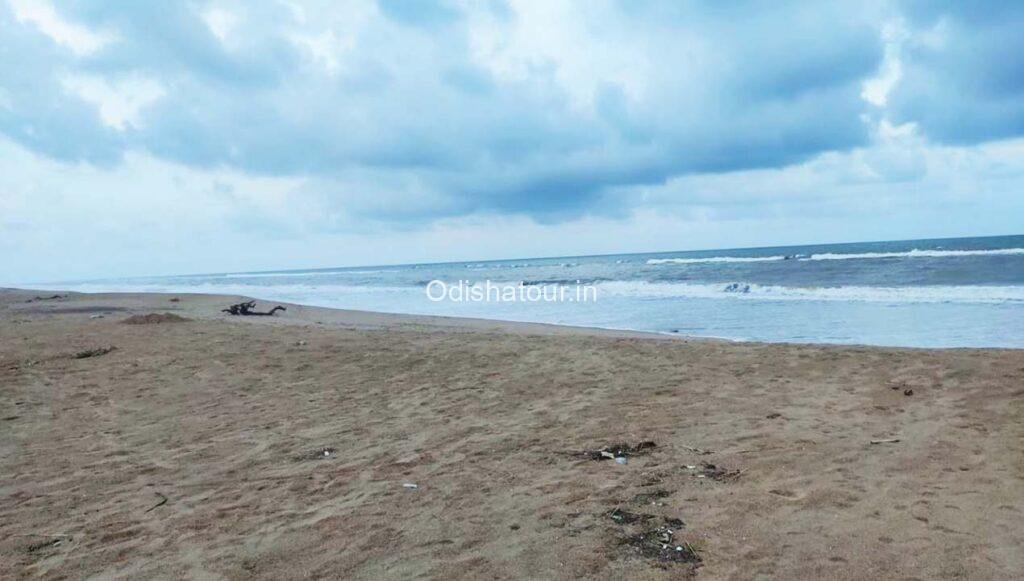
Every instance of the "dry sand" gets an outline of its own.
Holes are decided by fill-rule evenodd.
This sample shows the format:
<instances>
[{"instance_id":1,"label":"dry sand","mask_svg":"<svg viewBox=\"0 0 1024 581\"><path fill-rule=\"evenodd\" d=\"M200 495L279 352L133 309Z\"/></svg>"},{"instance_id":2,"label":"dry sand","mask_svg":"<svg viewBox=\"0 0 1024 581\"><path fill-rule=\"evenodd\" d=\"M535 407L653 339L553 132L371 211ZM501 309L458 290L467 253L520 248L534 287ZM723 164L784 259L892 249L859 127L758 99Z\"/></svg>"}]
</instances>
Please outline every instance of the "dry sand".
<instances>
[{"instance_id":1,"label":"dry sand","mask_svg":"<svg viewBox=\"0 0 1024 581\"><path fill-rule=\"evenodd\" d=\"M233 298L184 295L77 295L45 300L53 292L2 291L0 300L0 578L299 578L634 578L922 579L943 578L1008 579L1024 571L1024 350L926 350L722 343L534 325L384 315L295 307L275 318L230 318L218 312ZM613 442L657 444L620 464L578 454ZM124 325L129 316L168 312L191 320ZM701 564L668 560L676 546L697 551Z\"/></svg>"}]
</instances>

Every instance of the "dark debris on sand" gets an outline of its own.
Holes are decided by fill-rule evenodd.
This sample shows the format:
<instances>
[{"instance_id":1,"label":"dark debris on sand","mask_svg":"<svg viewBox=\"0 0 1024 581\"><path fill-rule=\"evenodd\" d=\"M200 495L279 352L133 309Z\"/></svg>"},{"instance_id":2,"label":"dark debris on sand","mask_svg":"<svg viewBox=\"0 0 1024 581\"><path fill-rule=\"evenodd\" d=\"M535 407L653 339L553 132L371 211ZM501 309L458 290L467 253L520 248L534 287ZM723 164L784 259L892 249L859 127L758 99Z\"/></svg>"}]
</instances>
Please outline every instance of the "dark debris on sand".
<instances>
[{"instance_id":1,"label":"dark debris on sand","mask_svg":"<svg viewBox=\"0 0 1024 581\"><path fill-rule=\"evenodd\" d=\"M65 294L55 294L48 296L38 296L38 295L33 298L26 301L28 303L40 301L63 300L69 296Z\"/></svg>"},{"instance_id":2,"label":"dark debris on sand","mask_svg":"<svg viewBox=\"0 0 1024 581\"><path fill-rule=\"evenodd\" d=\"M623 457L640 456L648 454L658 446L654 441L642 441L632 445L628 443L617 443L609 444L595 450L585 450L574 455L586 459L598 461Z\"/></svg>"},{"instance_id":3,"label":"dark debris on sand","mask_svg":"<svg viewBox=\"0 0 1024 581\"><path fill-rule=\"evenodd\" d=\"M332 447L320 447L315 449L303 452L294 456L293 460L297 462L305 461L322 460L335 458L337 453L336 449Z\"/></svg>"},{"instance_id":4,"label":"dark debris on sand","mask_svg":"<svg viewBox=\"0 0 1024 581\"><path fill-rule=\"evenodd\" d=\"M734 480L740 476L741 470L730 470L714 464L706 462L702 462L697 474L700 477L709 478L721 482Z\"/></svg>"},{"instance_id":5,"label":"dark debris on sand","mask_svg":"<svg viewBox=\"0 0 1024 581\"><path fill-rule=\"evenodd\" d=\"M628 548L631 553L649 559L655 559L663 563L683 563L693 565L695 568L701 564L702 560L694 548L688 542L675 540L675 530L669 524L664 524L655 528L645 530L622 539L621 543Z\"/></svg>"},{"instance_id":6,"label":"dark debris on sand","mask_svg":"<svg viewBox=\"0 0 1024 581\"><path fill-rule=\"evenodd\" d=\"M83 359L97 357L105 355L115 350L117 348L113 346L106 347L103 347L83 350L76 353L73 357L76 359Z\"/></svg>"},{"instance_id":7,"label":"dark debris on sand","mask_svg":"<svg viewBox=\"0 0 1024 581\"><path fill-rule=\"evenodd\" d=\"M617 508L608 513L610 519L620 524L633 524L637 522L649 520L655 518L654 515L643 513L635 513Z\"/></svg>"},{"instance_id":8,"label":"dark debris on sand","mask_svg":"<svg viewBox=\"0 0 1024 581\"><path fill-rule=\"evenodd\" d=\"M628 531L620 535L615 551L621 551L624 547L629 555L655 560L664 565L677 563L690 565L692 571L701 565L702 559L689 543L675 538L676 533L686 525L681 519L668 517L657 517L651 514L630 512L617 508L607 513L608 517ZM661 521L655 526L650 526L657 520Z\"/></svg>"},{"instance_id":9,"label":"dark debris on sand","mask_svg":"<svg viewBox=\"0 0 1024 581\"><path fill-rule=\"evenodd\" d=\"M671 495L671 493L665 490L658 489L640 493L634 496L633 502L639 504L651 504L660 499L665 498Z\"/></svg>"},{"instance_id":10,"label":"dark debris on sand","mask_svg":"<svg viewBox=\"0 0 1024 581\"><path fill-rule=\"evenodd\" d=\"M255 311L255 301L248 301L229 306L221 311L233 316L272 316L279 311L287 311L286 307L280 305L276 306L265 312Z\"/></svg>"},{"instance_id":11,"label":"dark debris on sand","mask_svg":"<svg viewBox=\"0 0 1024 581\"><path fill-rule=\"evenodd\" d=\"M71 541L71 537L66 535L38 535L47 538L28 544L25 548L26 552L31 553L35 553L49 549L53 549L58 547Z\"/></svg>"}]
</instances>

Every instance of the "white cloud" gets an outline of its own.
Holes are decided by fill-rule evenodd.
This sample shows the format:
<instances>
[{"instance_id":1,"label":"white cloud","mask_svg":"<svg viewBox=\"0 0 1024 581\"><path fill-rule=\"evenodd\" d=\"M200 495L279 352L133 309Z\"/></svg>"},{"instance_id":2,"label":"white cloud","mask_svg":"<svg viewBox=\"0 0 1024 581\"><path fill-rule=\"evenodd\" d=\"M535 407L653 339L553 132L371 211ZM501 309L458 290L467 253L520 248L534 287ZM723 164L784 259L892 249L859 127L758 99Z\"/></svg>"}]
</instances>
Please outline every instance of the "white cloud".
<instances>
[{"instance_id":1,"label":"white cloud","mask_svg":"<svg viewBox=\"0 0 1024 581\"><path fill-rule=\"evenodd\" d=\"M287 178L253 177L227 170L198 170L158 160L144 154L128 154L119 166L102 168L83 163L67 164L44 158L0 137L0 253L11 258L0 272L0 280L29 282L103 276L119 272L188 272L221 264L258 268L265 257L260 255L272 237L258 231L245 231L248 224L258 222L283 231L295 231L308 219L298 209L291 196L302 180Z\"/></svg>"},{"instance_id":2,"label":"white cloud","mask_svg":"<svg viewBox=\"0 0 1024 581\"><path fill-rule=\"evenodd\" d=\"M604 7L595 2L584 8L565 0L514 0L508 5L513 15L508 18L497 16L487 10L472 10L482 6L469 4L469 35L473 59L497 78L509 82L528 81L549 71L556 83L570 98L577 110L587 111L592 108L597 90L603 85L617 85L633 100L641 98L647 85L648 61L638 39L625 34L609 38L610 29L604 28L604 38L587 24L589 18L597 18Z\"/></svg>"},{"instance_id":3,"label":"white cloud","mask_svg":"<svg viewBox=\"0 0 1024 581\"><path fill-rule=\"evenodd\" d=\"M348 0L337 0L325 5L302 5L292 2L279 2L288 9L294 22L282 24L281 34L300 50L310 64L330 77L348 70L346 61L354 54L360 34L366 34L380 24L381 17L371 3Z\"/></svg>"},{"instance_id":4,"label":"white cloud","mask_svg":"<svg viewBox=\"0 0 1024 581\"><path fill-rule=\"evenodd\" d=\"M307 14L305 9L301 3L287 0L278 0L278 3L282 5L288 9L294 21L299 24L305 24L307 21Z\"/></svg>"},{"instance_id":5,"label":"white cloud","mask_svg":"<svg viewBox=\"0 0 1024 581\"><path fill-rule=\"evenodd\" d=\"M887 105L889 95L901 80L903 73L901 58L901 51L903 43L907 40L908 34L902 21L895 19L885 24L882 31L882 37L885 47L884 57L876 76L863 81L861 97L868 103L883 108Z\"/></svg>"},{"instance_id":6,"label":"white cloud","mask_svg":"<svg viewBox=\"0 0 1024 581\"><path fill-rule=\"evenodd\" d=\"M333 30L326 30L318 34L313 35L305 34L296 34L291 37L293 42L305 50L313 63L323 68L326 73L330 75L337 74L341 66L341 58L354 47L354 39L349 36L340 36Z\"/></svg>"},{"instance_id":7,"label":"white cloud","mask_svg":"<svg viewBox=\"0 0 1024 581\"><path fill-rule=\"evenodd\" d=\"M200 13L202 19L212 34L218 38L222 43L226 43L231 32L235 29L238 19L233 13L223 9L215 7L212 7Z\"/></svg>"},{"instance_id":8,"label":"white cloud","mask_svg":"<svg viewBox=\"0 0 1024 581\"><path fill-rule=\"evenodd\" d=\"M55 42L69 49L77 55L82 56L93 53L114 40L113 35L93 31L83 26L64 20L49 3L44 0L7 0L18 22L23 23L30 23Z\"/></svg>"},{"instance_id":9,"label":"white cloud","mask_svg":"<svg viewBox=\"0 0 1024 581\"><path fill-rule=\"evenodd\" d=\"M140 77L130 77L113 83L97 76L73 75L62 79L65 88L75 93L83 99L97 106L101 119L106 125L121 132L130 127L139 129L142 125L141 111L167 93L164 88L158 81Z\"/></svg>"}]
</instances>

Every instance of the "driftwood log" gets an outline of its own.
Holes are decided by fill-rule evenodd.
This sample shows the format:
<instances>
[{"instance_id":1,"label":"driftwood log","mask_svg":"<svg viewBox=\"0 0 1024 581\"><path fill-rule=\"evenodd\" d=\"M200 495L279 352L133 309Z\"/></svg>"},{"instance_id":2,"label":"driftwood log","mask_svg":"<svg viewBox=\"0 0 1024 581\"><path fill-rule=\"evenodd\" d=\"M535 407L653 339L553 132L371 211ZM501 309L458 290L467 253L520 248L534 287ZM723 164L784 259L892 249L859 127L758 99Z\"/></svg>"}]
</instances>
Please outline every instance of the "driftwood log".
<instances>
[{"instance_id":1,"label":"driftwood log","mask_svg":"<svg viewBox=\"0 0 1024 581\"><path fill-rule=\"evenodd\" d=\"M221 311L236 316L272 316L278 311L286 311L286 307L278 305L267 311L263 312L255 311L255 301L249 301L232 305Z\"/></svg>"}]
</instances>

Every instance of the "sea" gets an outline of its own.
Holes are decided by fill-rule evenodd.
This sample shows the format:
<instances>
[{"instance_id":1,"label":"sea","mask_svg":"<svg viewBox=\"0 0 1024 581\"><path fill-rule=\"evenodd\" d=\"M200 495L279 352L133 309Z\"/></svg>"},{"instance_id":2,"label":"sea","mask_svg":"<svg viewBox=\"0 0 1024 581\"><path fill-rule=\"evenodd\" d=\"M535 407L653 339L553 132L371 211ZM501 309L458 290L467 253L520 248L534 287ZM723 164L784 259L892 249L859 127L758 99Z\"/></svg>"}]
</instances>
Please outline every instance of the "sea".
<instances>
[{"instance_id":1,"label":"sea","mask_svg":"<svg viewBox=\"0 0 1024 581\"><path fill-rule=\"evenodd\" d=\"M443 263L148 277L67 282L51 287L88 292L136 291L242 294L269 301L382 312L483 318L631 330L742 341L850 344L916 347L1024 347L1024 236L989 237L876 242ZM466 291L455 301L451 289L487 286L506 288L568 288L554 301L550 292L533 301L525 292L499 297L496 291L474 301Z\"/></svg>"}]
</instances>

